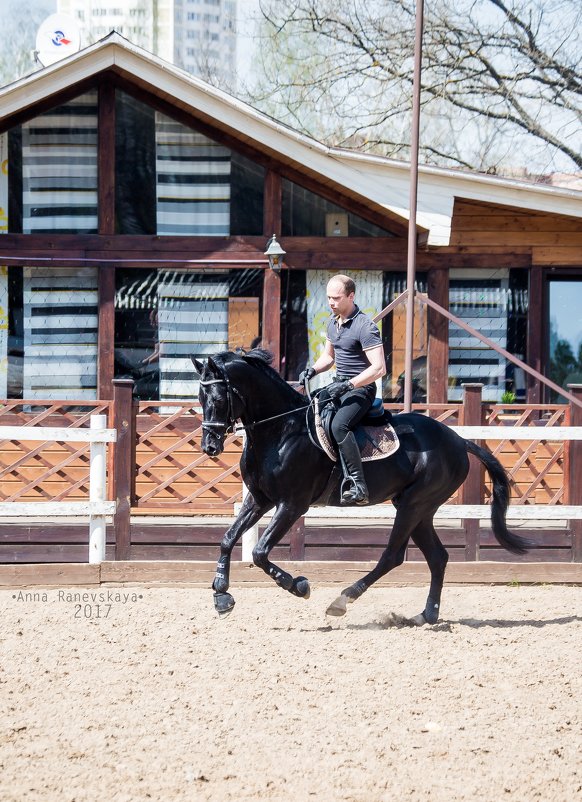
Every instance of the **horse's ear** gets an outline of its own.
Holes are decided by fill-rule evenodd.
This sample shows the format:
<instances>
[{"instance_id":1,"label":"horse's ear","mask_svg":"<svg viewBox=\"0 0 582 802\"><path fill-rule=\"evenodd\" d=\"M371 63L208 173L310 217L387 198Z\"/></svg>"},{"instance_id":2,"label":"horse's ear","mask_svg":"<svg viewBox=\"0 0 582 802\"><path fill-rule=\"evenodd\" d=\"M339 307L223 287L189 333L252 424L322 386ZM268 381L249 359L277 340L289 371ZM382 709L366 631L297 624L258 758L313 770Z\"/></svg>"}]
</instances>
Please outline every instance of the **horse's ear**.
<instances>
[{"instance_id":1,"label":"horse's ear","mask_svg":"<svg viewBox=\"0 0 582 802\"><path fill-rule=\"evenodd\" d=\"M191 356L191 359L198 374L202 375L204 368L204 363L193 356Z\"/></svg>"},{"instance_id":2,"label":"horse's ear","mask_svg":"<svg viewBox=\"0 0 582 802\"><path fill-rule=\"evenodd\" d=\"M218 373L218 369L216 364L212 358L213 357L208 357L207 364L208 368L214 373L216 374Z\"/></svg>"}]
</instances>

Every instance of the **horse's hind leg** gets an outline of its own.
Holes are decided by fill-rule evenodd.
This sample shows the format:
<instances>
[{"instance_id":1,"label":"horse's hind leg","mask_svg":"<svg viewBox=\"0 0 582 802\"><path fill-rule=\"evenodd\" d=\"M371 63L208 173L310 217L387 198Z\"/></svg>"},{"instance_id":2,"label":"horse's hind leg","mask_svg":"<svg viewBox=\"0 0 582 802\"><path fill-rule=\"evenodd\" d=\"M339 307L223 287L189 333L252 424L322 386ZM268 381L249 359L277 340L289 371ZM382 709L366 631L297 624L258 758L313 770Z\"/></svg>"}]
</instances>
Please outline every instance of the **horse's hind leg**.
<instances>
[{"instance_id":1,"label":"horse's hind leg","mask_svg":"<svg viewBox=\"0 0 582 802\"><path fill-rule=\"evenodd\" d=\"M373 584L379 579L404 561L406 547L410 536L418 523L418 514L413 517L412 507L399 506L387 546L376 566L372 571L342 591L341 595L329 606L326 612L327 615L338 616L345 614L348 604L356 600Z\"/></svg>"},{"instance_id":2,"label":"horse's hind leg","mask_svg":"<svg viewBox=\"0 0 582 802\"><path fill-rule=\"evenodd\" d=\"M211 587L215 590L214 600L215 608L220 616L226 616L231 612L235 604L234 598L228 593L231 556L232 551L242 534L257 523L265 512L272 506L268 502L260 504L250 492L245 498L238 516L223 537L220 546L221 552L217 563L215 576Z\"/></svg>"},{"instance_id":3,"label":"horse's hind leg","mask_svg":"<svg viewBox=\"0 0 582 802\"><path fill-rule=\"evenodd\" d=\"M430 587L424 611L415 617L414 621L419 624L427 623L436 624L439 617L441 595L448 558L448 553L442 544L435 530L431 519L430 521L423 521L414 531L411 536L412 540L420 550L425 558L429 567L431 575Z\"/></svg>"}]
</instances>

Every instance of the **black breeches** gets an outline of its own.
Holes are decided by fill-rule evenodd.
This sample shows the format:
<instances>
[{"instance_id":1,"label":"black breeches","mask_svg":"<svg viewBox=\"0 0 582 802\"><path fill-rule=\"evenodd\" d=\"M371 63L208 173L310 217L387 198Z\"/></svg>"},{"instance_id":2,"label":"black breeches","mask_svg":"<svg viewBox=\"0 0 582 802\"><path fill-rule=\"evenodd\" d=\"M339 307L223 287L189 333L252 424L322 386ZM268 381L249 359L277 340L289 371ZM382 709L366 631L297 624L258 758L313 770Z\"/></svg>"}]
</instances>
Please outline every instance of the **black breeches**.
<instances>
[{"instance_id":1,"label":"black breeches","mask_svg":"<svg viewBox=\"0 0 582 802\"><path fill-rule=\"evenodd\" d=\"M359 388L344 395L341 399L341 404L332 421L331 427L332 433L337 443L342 443L348 433L353 430L361 419L362 419L371 407L375 397L375 385Z\"/></svg>"}]
</instances>

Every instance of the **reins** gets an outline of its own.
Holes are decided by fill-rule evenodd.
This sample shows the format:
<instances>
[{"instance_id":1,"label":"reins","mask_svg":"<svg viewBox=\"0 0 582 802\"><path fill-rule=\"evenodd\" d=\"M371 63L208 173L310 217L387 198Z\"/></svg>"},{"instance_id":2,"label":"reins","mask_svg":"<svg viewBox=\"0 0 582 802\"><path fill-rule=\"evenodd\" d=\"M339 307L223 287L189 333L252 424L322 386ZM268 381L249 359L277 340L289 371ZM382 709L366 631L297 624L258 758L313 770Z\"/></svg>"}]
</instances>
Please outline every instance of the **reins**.
<instances>
[{"instance_id":1,"label":"reins","mask_svg":"<svg viewBox=\"0 0 582 802\"><path fill-rule=\"evenodd\" d=\"M212 384L225 384L227 388L228 402L227 422L202 421L202 428L225 428L225 435L230 430L234 430L235 421L230 414L233 406L230 394L234 393L239 397L244 407L244 400L236 388L232 388L226 374L223 378L208 379L204 380L200 379L200 384L205 386ZM307 406L303 406L247 424L240 424L242 428L246 431L250 430L260 425L282 417L285 417L304 410L306 414L306 422L309 411L314 406L315 400L309 393L309 402Z\"/></svg>"}]
</instances>

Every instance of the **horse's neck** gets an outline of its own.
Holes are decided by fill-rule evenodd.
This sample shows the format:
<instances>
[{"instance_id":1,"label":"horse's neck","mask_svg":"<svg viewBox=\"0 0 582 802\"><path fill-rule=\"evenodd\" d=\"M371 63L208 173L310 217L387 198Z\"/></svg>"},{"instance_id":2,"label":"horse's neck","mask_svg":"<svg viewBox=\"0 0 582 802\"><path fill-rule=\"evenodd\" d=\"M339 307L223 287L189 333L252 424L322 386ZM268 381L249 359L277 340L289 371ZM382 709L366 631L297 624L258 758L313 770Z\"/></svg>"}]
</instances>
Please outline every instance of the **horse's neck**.
<instances>
[{"instance_id":1,"label":"horse's neck","mask_svg":"<svg viewBox=\"0 0 582 802\"><path fill-rule=\"evenodd\" d=\"M269 418L302 406L300 397L284 384L276 380L270 380L267 375L261 374L257 377L253 376L252 386L246 391L240 390L244 403L244 412L240 419L245 425Z\"/></svg>"}]
</instances>

